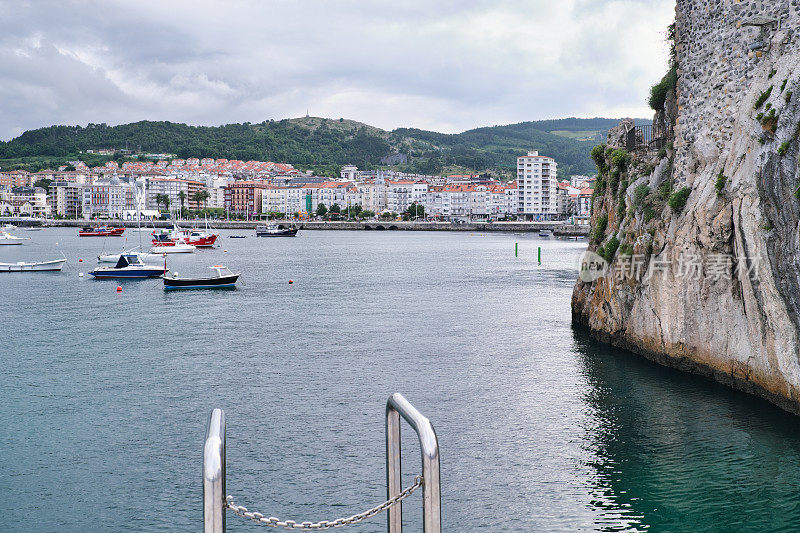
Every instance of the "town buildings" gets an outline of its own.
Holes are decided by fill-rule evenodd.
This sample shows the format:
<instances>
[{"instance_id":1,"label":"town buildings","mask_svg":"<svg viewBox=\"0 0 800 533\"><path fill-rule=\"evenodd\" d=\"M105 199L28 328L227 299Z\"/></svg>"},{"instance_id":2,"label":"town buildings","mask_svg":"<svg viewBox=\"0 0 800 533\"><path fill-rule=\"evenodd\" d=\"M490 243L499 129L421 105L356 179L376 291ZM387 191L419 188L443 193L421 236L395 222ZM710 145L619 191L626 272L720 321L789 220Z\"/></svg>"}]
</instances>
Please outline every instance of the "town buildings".
<instances>
[{"instance_id":1,"label":"town buildings","mask_svg":"<svg viewBox=\"0 0 800 533\"><path fill-rule=\"evenodd\" d=\"M41 187L19 186L7 187L0 188L0 215L5 216L19 216L42 217L49 216L50 210L47 200L47 191Z\"/></svg>"},{"instance_id":2,"label":"town buildings","mask_svg":"<svg viewBox=\"0 0 800 533\"><path fill-rule=\"evenodd\" d=\"M557 182L557 163L551 158L532 151L517 159L517 180L499 181L486 174L433 176L404 173L392 170L361 171L354 165L345 165L336 179L304 174L290 165L281 163L204 158L128 161L121 164L111 161L100 167L89 168L80 161L71 162L76 169L30 173L19 171L0 173L0 189L4 203L0 207L10 212L23 210L38 213L48 212L63 217L132 218L138 213L148 217L185 207L190 209L211 208L221 209L228 216L260 217L273 212L312 218L322 203L328 209L336 203L343 211L353 206L378 214L406 212L411 205L418 204L420 216L442 220L568 220L585 223L590 216L593 178L580 176ZM51 181L42 206L41 195L33 199L11 201L11 188L27 187L42 180ZM200 206L195 198L198 191L207 191L208 197Z\"/></svg>"}]
</instances>

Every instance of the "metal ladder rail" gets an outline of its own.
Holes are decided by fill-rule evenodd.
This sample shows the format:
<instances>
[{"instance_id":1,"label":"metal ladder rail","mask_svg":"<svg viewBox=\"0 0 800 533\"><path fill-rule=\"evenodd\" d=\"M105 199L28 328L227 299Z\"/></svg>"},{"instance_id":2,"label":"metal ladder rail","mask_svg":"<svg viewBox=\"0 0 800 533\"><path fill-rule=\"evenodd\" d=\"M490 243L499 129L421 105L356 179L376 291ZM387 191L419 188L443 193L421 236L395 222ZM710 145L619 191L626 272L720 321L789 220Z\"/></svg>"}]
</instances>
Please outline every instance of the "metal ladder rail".
<instances>
[{"instance_id":1,"label":"metal ladder rail","mask_svg":"<svg viewBox=\"0 0 800 533\"><path fill-rule=\"evenodd\" d=\"M390 500L401 493L401 458L400 417L406 420L418 435L422 460L423 518L423 533L441 533L441 508L440 469L438 439L432 424L399 393L394 393L387 401L386 408L387 495ZM225 533L226 495L226 421L224 411L215 407L209 416L203 453L203 505L205 533ZM388 533L402 533L402 501L388 509L387 527Z\"/></svg>"},{"instance_id":2,"label":"metal ladder rail","mask_svg":"<svg viewBox=\"0 0 800 533\"><path fill-rule=\"evenodd\" d=\"M440 459L438 441L433 425L399 393L393 393L386 402L386 450L387 472L387 498L393 498L401 492L401 454L400 417L402 416L416 432L419 439L422 462L423 492L423 533L441 533ZM388 533L400 533L402 529L402 502L388 510Z\"/></svg>"}]
</instances>

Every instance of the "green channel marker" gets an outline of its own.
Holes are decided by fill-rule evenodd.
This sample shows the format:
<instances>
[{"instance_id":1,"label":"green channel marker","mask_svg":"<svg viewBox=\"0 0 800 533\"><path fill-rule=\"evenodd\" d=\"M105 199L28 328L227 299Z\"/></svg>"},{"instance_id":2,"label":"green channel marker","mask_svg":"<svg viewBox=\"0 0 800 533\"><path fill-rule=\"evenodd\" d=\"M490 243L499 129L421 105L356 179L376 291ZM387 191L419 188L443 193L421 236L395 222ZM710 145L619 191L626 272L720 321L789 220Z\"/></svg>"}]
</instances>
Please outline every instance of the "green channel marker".
<instances>
[{"instance_id":1,"label":"green channel marker","mask_svg":"<svg viewBox=\"0 0 800 533\"><path fill-rule=\"evenodd\" d=\"M515 243L515 257L518 257L518 243Z\"/></svg>"},{"instance_id":2,"label":"green channel marker","mask_svg":"<svg viewBox=\"0 0 800 533\"><path fill-rule=\"evenodd\" d=\"M541 247L538 247L538 262L540 266L541 264Z\"/></svg>"}]
</instances>

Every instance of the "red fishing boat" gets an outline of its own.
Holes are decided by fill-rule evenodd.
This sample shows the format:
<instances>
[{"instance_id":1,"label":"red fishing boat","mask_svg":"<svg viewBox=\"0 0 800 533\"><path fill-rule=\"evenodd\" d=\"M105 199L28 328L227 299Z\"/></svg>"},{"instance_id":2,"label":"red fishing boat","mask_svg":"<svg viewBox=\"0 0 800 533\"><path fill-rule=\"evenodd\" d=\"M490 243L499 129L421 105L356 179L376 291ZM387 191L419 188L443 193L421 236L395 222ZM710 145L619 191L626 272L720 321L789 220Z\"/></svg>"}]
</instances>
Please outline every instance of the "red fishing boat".
<instances>
[{"instance_id":1,"label":"red fishing boat","mask_svg":"<svg viewBox=\"0 0 800 533\"><path fill-rule=\"evenodd\" d=\"M159 232L154 232L152 242L153 246L169 246L175 243L181 242L192 245L196 247L207 248L212 247L219 235L197 229L188 230L182 230L176 226L171 229L166 229Z\"/></svg>"},{"instance_id":2,"label":"red fishing boat","mask_svg":"<svg viewBox=\"0 0 800 533\"><path fill-rule=\"evenodd\" d=\"M119 236L123 235L125 228L123 227L115 227L101 226L99 227L85 227L80 230L78 234L81 237L96 237Z\"/></svg>"}]
</instances>

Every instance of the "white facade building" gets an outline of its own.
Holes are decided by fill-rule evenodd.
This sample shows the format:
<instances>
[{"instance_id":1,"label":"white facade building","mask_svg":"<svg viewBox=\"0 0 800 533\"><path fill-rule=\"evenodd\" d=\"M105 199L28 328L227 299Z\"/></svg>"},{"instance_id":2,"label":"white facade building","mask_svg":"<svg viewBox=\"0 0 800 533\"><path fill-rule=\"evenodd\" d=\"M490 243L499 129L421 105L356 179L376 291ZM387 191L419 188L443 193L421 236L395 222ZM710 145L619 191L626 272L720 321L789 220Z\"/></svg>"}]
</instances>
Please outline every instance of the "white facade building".
<instances>
[{"instance_id":1,"label":"white facade building","mask_svg":"<svg viewBox=\"0 0 800 533\"><path fill-rule=\"evenodd\" d=\"M354 165L346 165L342 167L340 175L342 179L350 181L356 181L358 174L358 168Z\"/></svg>"},{"instance_id":2,"label":"white facade building","mask_svg":"<svg viewBox=\"0 0 800 533\"><path fill-rule=\"evenodd\" d=\"M518 206L518 215L527 220L551 220L559 218L558 200L557 164L553 158L539 155L538 151L529 151L527 155L518 157L517 164Z\"/></svg>"},{"instance_id":3,"label":"white facade building","mask_svg":"<svg viewBox=\"0 0 800 533\"><path fill-rule=\"evenodd\" d=\"M97 217L106 218L123 218L126 211L135 210L135 186L127 183L122 183L116 178L106 181L97 181L91 185L83 187L82 210L82 217L87 218Z\"/></svg>"}]
</instances>

